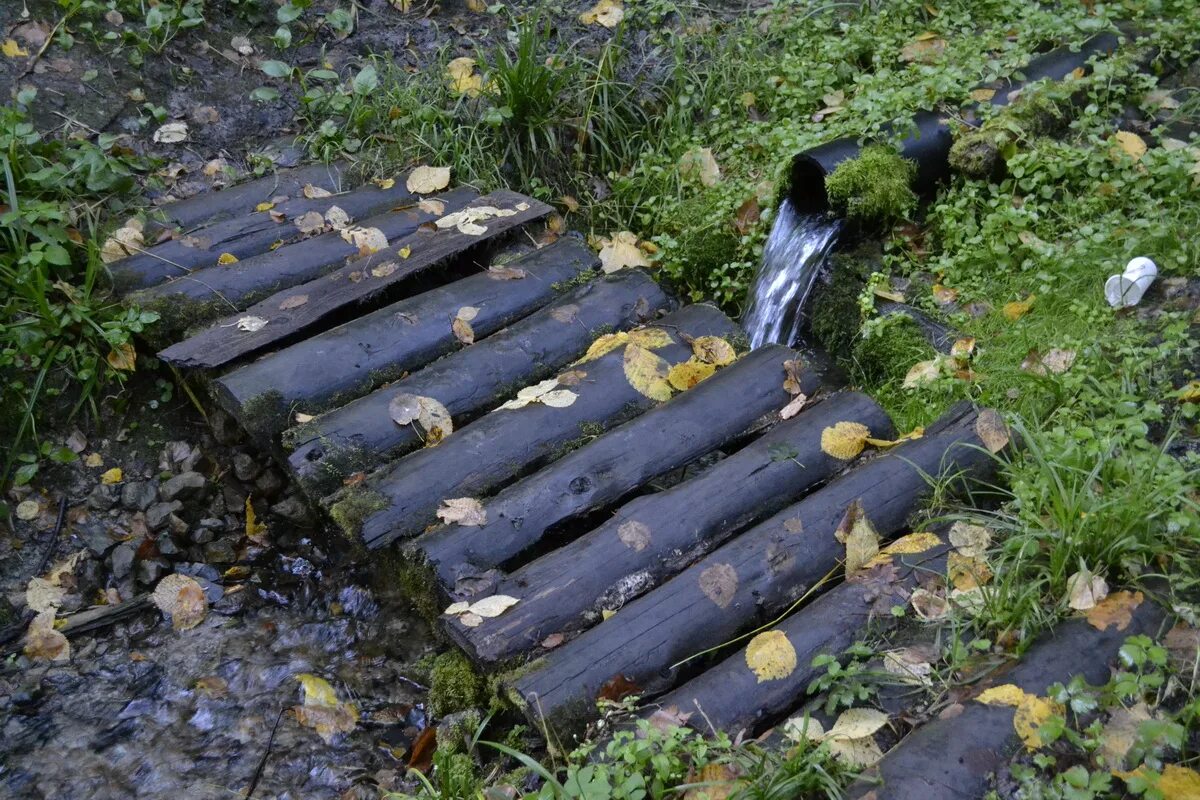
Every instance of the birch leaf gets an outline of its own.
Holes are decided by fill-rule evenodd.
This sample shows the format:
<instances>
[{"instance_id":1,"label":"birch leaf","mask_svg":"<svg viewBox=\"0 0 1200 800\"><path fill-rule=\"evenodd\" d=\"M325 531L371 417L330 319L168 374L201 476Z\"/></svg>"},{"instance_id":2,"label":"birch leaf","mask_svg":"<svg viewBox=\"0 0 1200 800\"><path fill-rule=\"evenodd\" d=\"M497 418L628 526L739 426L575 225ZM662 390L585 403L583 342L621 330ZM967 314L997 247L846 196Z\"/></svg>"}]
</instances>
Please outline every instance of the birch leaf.
<instances>
[{"instance_id":1,"label":"birch leaf","mask_svg":"<svg viewBox=\"0 0 1200 800\"><path fill-rule=\"evenodd\" d=\"M638 246L638 239L632 232L622 231L613 235L611 239L603 241L599 254L603 272L609 274L631 267L646 267L650 265L643 252Z\"/></svg>"},{"instance_id":2,"label":"birch leaf","mask_svg":"<svg viewBox=\"0 0 1200 800\"><path fill-rule=\"evenodd\" d=\"M302 192L303 196L308 199L318 199L331 197L332 193L321 187L309 183L304 185Z\"/></svg>"},{"instance_id":3,"label":"birch leaf","mask_svg":"<svg viewBox=\"0 0 1200 800\"><path fill-rule=\"evenodd\" d=\"M359 255L369 255L387 248L388 242L386 235L378 228L372 227L351 227L341 231L341 236L344 240L357 248Z\"/></svg>"},{"instance_id":4,"label":"birch leaf","mask_svg":"<svg viewBox=\"0 0 1200 800\"><path fill-rule=\"evenodd\" d=\"M71 654L70 644L65 635L53 627L56 615L55 610L47 610L37 614L31 622L25 636L24 653L29 659L47 661L68 661Z\"/></svg>"},{"instance_id":5,"label":"birch leaf","mask_svg":"<svg viewBox=\"0 0 1200 800\"><path fill-rule=\"evenodd\" d=\"M627 343L629 339L628 333L624 332L605 334L594 340L582 358L577 363L583 363L594 360Z\"/></svg>"},{"instance_id":6,"label":"birch leaf","mask_svg":"<svg viewBox=\"0 0 1200 800\"><path fill-rule=\"evenodd\" d=\"M257 332L267 325L268 321L264 318L255 316L243 316L237 320L236 327L239 331L248 332Z\"/></svg>"},{"instance_id":7,"label":"birch leaf","mask_svg":"<svg viewBox=\"0 0 1200 800\"><path fill-rule=\"evenodd\" d=\"M694 357L687 361L678 363L670 367L667 378L670 384L675 390L686 391L714 374L716 366L698 360Z\"/></svg>"},{"instance_id":8,"label":"birch leaf","mask_svg":"<svg viewBox=\"0 0 1200 800\"><path fill-rule=\"evenodd\" d=\"M475 340L475 335L473 329L468 321L460 317L456 317L452 322L452 331L457 340L463 344L468 345L473 344Z\"/></svg>"},{"instance_id":9,"label":"birch leaf","mask_svg":"<svg viewBox=\"0 0 1200 800\"><path fill-rule=\"evenodd\" d=\"M169 615L174 630L186 630L194 628L203 621L207 613L208 603L204 590L194 578L174 572L160 580L152 596L153 603L165 614Z\"/></svg>"},{"instance_id":10,"label":"birch leaf","mask_svg":"<svg viewBox=\"0 0 1200 800\"><path fill-rule=\"evenodd\" d=\"M678 165L680 175L685 178L692 177L696 178L703 186L711 188L716 186L721 181L721 172L718 164L710 148L695 148L685 153L681 158Z\"/></svg>"},{"instance_id":11,"label":"birch leaf","mask_svg":"<svg viewBox=\"0 0 1200 800\"><path fill-rule=\"evenodd\" d=\"M986 527L960 522L953 523L948 535L949 540L959 553L965 556L976 558L983 556L986 552L991 542L991 533Z\"/></svg>"},{"instance_id":12,"label":"birch leaf","mask_svg":"<svg viewBox=\"0 0 1200 800\"><path fill-rule=\"evenodd\" d=\"M716 336L702 336L690 341L695 357L700 361L722 367L733 363L737 359L736 352L731 344L724 339Z\"/></svg>"},{"instance_id":13,"label":"birch leaf","mask_svg":"<svg viewBox=\"0 0 1200 800\"><path fill-rule=\"evenodd\" d=\"M769 630L757 635L750 640L745 651L745 660L748 666L755 675L758 683L786 678L797 668L797 655L794 647L785 634L779 630Z\"/></svg>"},{"instance_id":14,"label":"birch leaf","mask_svg":"<svg viewBox=\"0 0 1200 800\"><path fill-rule=\"evenodd\" d=\"M846 548L845 573L849 575L863 568L879 553L880 547L878 534L865 514L860 500L855 500L848 508L835 533L835 538L844 543Z\"/></svg>"},{"instance_id":15,"label":"birch leaf","mask_svg":"<svg viewBox=\"0 0 1200 800\"><path fill-rule=\"evenodd\" d=\"M615 28L624 18L624 10L621 0L598 0L595 6L580 15L579 19L583 24L590 25L598 24L609 29Z\"/></svg>"},{"instance_id":16,"label":"birch leaf","mask_svg":"<svg viewBox=\"0 0 1200 800\"><path fill-rule=\"evenodd\" d=\"M1107 583L1101 576L1095 575L1085 568L1068 577L1066 585L1067 601L1068 606L1074 610L1085 611L1092 609L1107 597L1109 590Z\"/></svg>"},{"instance_id":17,"label":"birch leaf","mask_svg":"<svg viewBox=\"0 0 1200 800\"><path fill-rule=\"evenodd\" d=\"M824 453L838 459L847 461L856 457L861 453L870 434L869 429L861 423L848 421L840 421L824 429L821 438L821 448Z\"/></svg>"},{"instance_id":18,"label":"birch leaf","mask_svg":"<svg viewBox=\"0 0 1200 800\"><path fill-rule=\"evenodd\" d=\"M629 344L625 349L623 362L625 375L630 385L642 395L659 402L664 402L672 396L673 390L668 378L670 366L666 360L645 348L634 344Z\"/></svg>"},{"instance_id":19,"label":"birch leaf","mask_svg":"<svg viewBox=\"0 0 1200 800\"><path fill-rule=\"evenodd\" d=\"M472 603L467 613L472 613L484 618L492 618L497 617L519 602L518 598L500 594L486 597Z\"/></svg>"}]
</instances>

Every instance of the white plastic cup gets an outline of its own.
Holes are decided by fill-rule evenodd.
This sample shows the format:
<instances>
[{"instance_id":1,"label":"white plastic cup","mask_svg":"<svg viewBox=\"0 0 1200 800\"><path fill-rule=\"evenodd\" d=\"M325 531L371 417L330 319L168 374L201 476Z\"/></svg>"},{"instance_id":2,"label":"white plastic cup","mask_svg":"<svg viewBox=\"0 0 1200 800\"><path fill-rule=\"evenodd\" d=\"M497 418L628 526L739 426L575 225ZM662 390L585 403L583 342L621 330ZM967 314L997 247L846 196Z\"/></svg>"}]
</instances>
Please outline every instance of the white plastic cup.
<instances>
[{"instance_id":1,"label":"white plastic cup","mask_svg":"<svg viewBox=\"0 0 1200 800\"><path fill-rule=\"evenodd\" d=\"M1104 286L1105 296L1111 307L1118 308L1136 306L1157 276L1157 267L1151 259L1144 257L1137 257L1129 261L1123 273L1109 277Z\"/></svg>"}]
</instances>

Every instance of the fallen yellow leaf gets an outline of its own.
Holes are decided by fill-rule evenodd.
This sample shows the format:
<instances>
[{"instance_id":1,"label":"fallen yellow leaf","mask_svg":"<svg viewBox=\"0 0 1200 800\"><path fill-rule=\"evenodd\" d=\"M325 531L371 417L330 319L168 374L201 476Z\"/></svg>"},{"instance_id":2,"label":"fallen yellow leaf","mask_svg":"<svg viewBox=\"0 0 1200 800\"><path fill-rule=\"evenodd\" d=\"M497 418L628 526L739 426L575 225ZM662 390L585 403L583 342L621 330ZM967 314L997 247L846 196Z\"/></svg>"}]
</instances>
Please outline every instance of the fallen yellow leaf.
<instances>
[{"instance_id":1,"label":"fallen yellow leaf","mask_svg":"<svg viewBox=\"0 0 1200 800\"><path fill-rule=\"evenodd\" d=\"M745 658L747 665L756 676L759 683L786 678L797 668L797 655L794 647L783 632L778 630L770 630L759 634L752 638L746 647Z\"/></svg>"},{"instance_id":2,"label":"fallen yellow leaf","mask_svg":"<svg viewBox=\"0 0 1200 800\"><path fill-rule=\"evenodd\" d=\"M626 346L624 353L624 373L630 385L645 397L661 402L669 400L674 391L668 378L670 366L666 360L644 347L631 343Z\"/></svg>"},{"instance_id":3,"label":"fallen yellow leaf","mask_svg":"<svg viewBox=\"0 0 1200 800\"><path fill-rule=\"evenodd\" d=\"M838 459L848 461L858 456L862 451L870 434L869 428L861 423L848 421L840 421L824 429L821 438L821 448L824 453Z\"/></svg>"}]
</instances>

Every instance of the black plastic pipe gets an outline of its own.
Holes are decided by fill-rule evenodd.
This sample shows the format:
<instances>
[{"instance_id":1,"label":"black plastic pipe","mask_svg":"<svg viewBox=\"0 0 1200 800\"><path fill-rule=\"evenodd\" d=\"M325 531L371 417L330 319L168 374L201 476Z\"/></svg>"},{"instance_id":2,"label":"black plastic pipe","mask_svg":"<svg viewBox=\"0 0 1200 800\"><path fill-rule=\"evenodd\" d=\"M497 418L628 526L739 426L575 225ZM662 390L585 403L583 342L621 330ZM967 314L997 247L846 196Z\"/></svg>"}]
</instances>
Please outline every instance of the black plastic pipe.
<instances>
[{"instance_id":1,"label":"black plastic pipe","mask_svg":"<svg viewBox=\"0 0 1200 800\"><path fill-rule=\"evenodd\" d=\"M910 131L898 142L899 153L917 165L913 188L919 195L930 196L950 172L948 157L954 139L948 119L938 112L918 111L912 118ZM864 142L847 136L797 154L792 162L788 196L797 213L819 214L830 210L824 180L840 163L858 157ZM996 90L989 103L994 106L1006 106L1017 89L1040 80L1061 80L1078 68L1086 68L1087 61L1096 54L1111 54L1119 44L1119 34L1106 32L1089 39L1076 50L1066 47L1060 47L1034 59L1022 70L1023 80L1004 79ZM885 131L894 130L896 126L886 126Z\"/></svg>"}]
</instances>

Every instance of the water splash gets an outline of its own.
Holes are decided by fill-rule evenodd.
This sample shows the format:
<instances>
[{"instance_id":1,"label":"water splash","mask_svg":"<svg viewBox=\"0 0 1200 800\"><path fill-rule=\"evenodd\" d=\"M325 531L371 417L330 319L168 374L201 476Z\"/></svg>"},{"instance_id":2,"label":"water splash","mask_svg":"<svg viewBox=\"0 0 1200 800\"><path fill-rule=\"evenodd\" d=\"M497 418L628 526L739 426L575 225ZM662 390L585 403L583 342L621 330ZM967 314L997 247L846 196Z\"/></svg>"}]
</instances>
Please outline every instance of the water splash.
<instances>
[{"instance_id":1,"label":"water splash","mask_svg":"<svg viewBox=\"0 0 1200 800\"><path fill-rule=\"evenodd\" d=\"M793 344L799 334L803 308L822 265L832 249L843 224L839 219L832 220L820 215L802 215L797 213L787 199L780 206L771 232L764 248L762 263L751 288L749 305L742 321L753 349L767 343Z\"/></svg>"}]
</instances>

